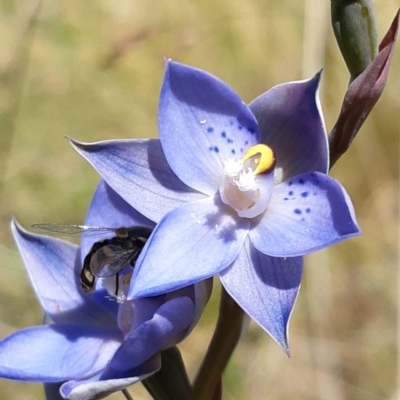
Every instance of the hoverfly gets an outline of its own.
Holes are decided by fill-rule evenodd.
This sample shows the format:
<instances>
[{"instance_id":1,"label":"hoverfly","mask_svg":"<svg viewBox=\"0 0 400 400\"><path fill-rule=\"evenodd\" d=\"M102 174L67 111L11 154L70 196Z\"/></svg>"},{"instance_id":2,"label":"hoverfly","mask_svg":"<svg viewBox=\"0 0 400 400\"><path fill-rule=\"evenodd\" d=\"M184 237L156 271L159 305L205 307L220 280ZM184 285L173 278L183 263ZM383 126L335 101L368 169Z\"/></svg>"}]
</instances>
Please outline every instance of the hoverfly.
<instances>
[{"instance_id":1,"label":"hoverfly","mask_svg":"<svg viewBox=\"0 0 400 400\"><path fill-rule=\"evenodd\" d=\"M134 266L138 257L153 229L147 227L139 226L128 228L106 228L81 225L63 224L33 224L33 228L54 234L71 236L81 234L85 236L105 234L112 232L114 236L94 243L84 260L80 276L81 287L85 293L92 293L94 289L96 278L104 278L116 276L116 297L119 289L119 273L128 265Z\"/></svg>"}]
</instances>

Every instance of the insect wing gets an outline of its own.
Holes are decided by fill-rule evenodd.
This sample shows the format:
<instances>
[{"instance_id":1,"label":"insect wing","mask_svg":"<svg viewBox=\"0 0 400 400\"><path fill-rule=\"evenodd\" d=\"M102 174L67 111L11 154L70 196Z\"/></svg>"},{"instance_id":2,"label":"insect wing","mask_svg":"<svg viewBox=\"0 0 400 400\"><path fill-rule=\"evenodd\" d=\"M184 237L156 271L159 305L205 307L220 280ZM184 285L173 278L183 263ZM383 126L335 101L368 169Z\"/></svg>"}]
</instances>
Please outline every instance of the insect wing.
<instances>
[{"instance_id":1,"label":"insect wing","mask_svg":"<svg viewBox=\"0 0 400 400\"><path fill-rule=\"evenodd\" d=\"M123 269L135 257L138 252L138 249L122 249L121 246L109 245L105 245L95 252L92 256L90 264L90 268L94 276L99 277L110 277L115 275Z\"/></svg>"},{"instance_id":2,"label":"insect wing","mask_svg":"<svg viewBox=\"0 0 400 400\"><path fill-rule=\"evenodd\" d=\"M83 225L67 224L47 224L33 224L32 227L36 230L44 231L47 233L59 235L72 236L82 234L83 236L98 235L115 232L115 228L108 228L92 226Z\"/></svg>"}]
</instances>

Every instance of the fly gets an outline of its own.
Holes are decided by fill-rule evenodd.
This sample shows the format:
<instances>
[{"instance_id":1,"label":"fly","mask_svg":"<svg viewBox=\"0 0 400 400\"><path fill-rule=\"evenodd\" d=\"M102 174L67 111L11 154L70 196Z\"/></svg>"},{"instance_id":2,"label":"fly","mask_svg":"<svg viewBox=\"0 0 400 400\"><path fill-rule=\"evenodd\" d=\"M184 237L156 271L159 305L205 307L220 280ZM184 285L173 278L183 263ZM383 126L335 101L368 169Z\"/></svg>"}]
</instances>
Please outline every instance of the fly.
<instances>
[{"instance_id":1,"label":"fly","mask_svg":"<svg viewBox=\"0 0 400 400\"><path fill-rule=\"evenodd\" d=\"M128 265L134 266L146 242L153 229L147 227L139 226L128 228L106 228L81 225L59 224L35 224L31 227L54 234L71 236L81 234L85 236L113 233L113 237L103 240L95 242L86 256L84 260L80 276L81 287L85 293L92 293L94 289L96 278L104 278L116 276L116 288L115 295L117 296L119 289L119 273Z\"/></svg>"}]
</instances>

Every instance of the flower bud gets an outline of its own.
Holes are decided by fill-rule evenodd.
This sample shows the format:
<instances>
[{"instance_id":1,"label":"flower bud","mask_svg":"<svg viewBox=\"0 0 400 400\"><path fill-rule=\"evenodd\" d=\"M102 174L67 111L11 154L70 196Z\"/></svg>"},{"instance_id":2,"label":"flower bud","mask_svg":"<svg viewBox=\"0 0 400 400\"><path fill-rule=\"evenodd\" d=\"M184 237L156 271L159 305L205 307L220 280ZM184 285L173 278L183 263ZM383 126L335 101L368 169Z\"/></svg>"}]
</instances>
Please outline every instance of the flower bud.
<instances>
[{"instance_id":1,"label":"flower bud","mask_svg":"<svg viewBox=\"0 0 400 400\"><path fill-rule=\"evenodd\" d=\"M331 14L333 30L341 52L351 76L352 80L362 73L377 55L378 51L376 20L373 4L371 0L331 0Z\"/></svg>"}]
</instances>

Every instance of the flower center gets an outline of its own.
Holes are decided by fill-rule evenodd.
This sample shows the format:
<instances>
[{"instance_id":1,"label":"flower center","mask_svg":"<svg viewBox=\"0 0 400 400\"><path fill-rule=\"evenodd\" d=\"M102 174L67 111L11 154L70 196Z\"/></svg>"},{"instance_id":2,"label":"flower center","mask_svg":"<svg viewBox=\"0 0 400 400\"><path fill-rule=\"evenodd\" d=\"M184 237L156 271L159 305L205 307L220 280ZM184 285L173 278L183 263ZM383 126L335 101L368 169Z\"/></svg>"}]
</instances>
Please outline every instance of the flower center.
<instances>
[{"instance_id":1,"label":"flower center","mask_svg":"<svg viewBox=\"0 0 400 400\"><path fill-rule=\"evenodd\" d=\"M244 156L241 160L236 160L232 158L227 159L224 163L223 175L219 189L222 201L236 210L241 217L252 218L264 212L269 202L272 195L273 181L273 173L276 161L275 156L271 148L263 144L258 144L248 149Z\"/></svg>"}]
</instances>

